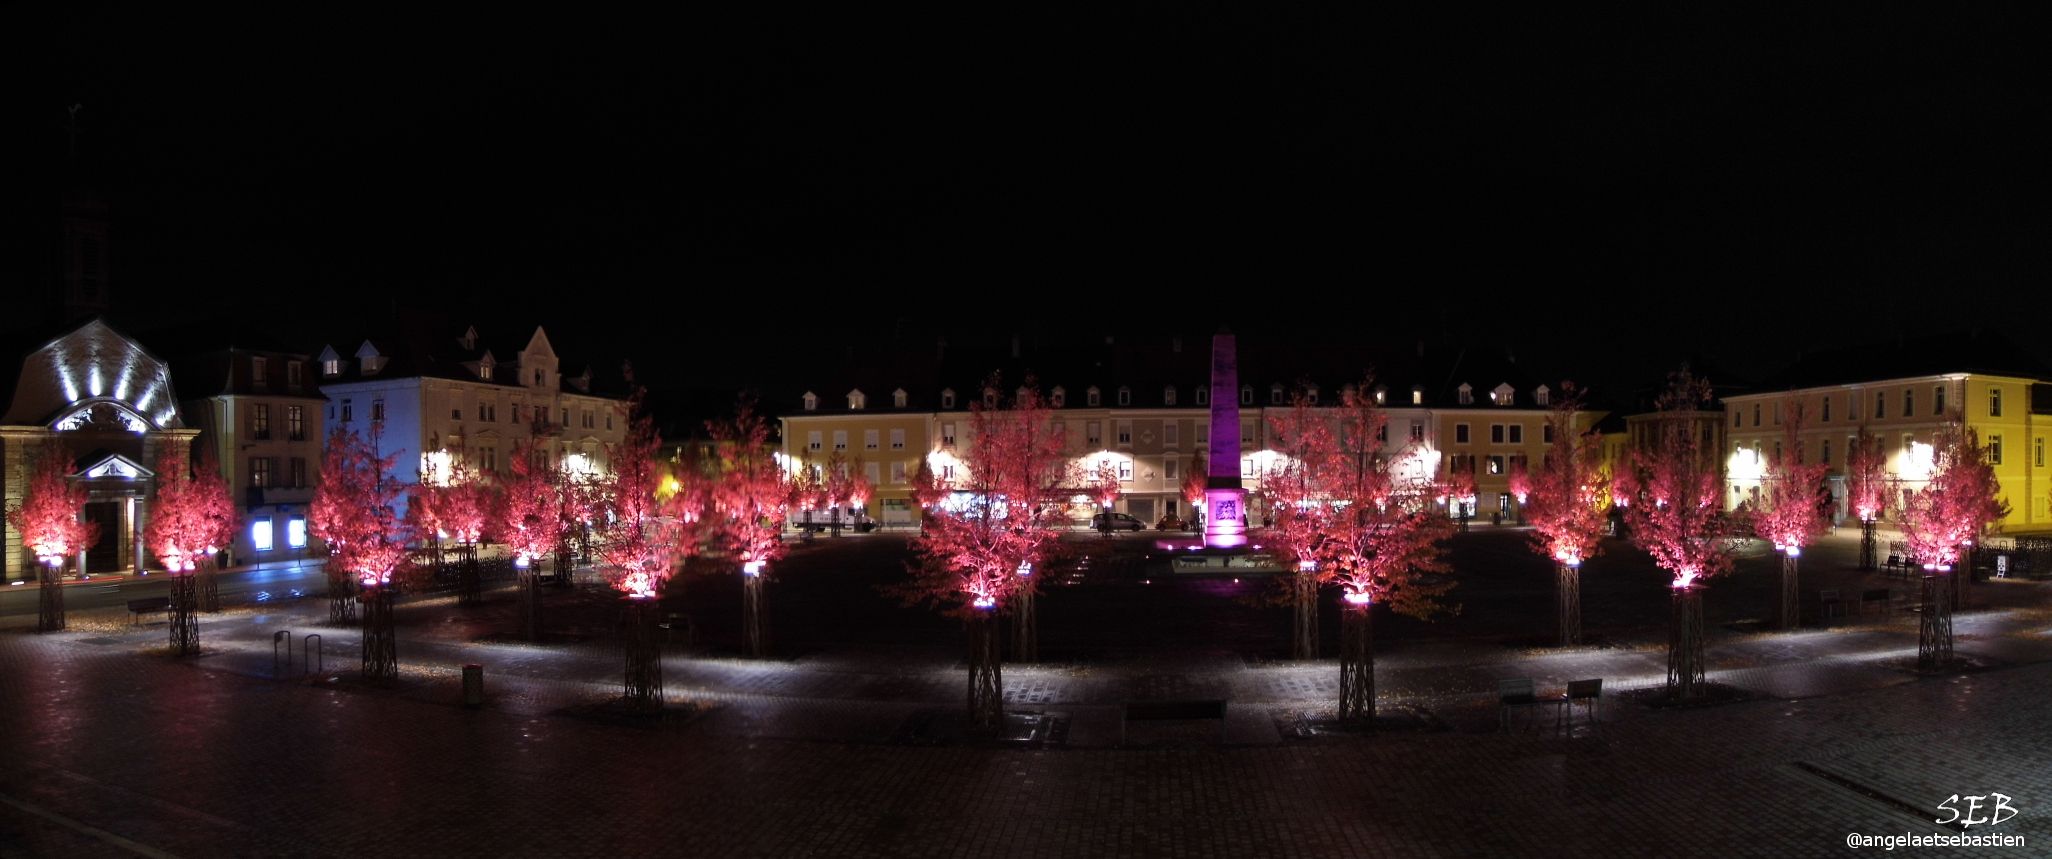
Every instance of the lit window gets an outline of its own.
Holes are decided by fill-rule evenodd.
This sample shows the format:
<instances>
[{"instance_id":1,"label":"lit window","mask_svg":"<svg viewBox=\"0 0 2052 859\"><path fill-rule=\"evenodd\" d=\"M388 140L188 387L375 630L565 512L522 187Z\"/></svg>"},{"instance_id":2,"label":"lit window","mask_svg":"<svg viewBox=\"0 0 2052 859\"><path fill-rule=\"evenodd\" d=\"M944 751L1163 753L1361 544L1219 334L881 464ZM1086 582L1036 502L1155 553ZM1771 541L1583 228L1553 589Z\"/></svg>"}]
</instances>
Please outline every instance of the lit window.
<instances>
[{"instance_id":1,"label":"lit window","mask_svg":"<svg viewBox=\"0 0 2052 859\"><path fill-rule=\"evenodd\" d=\"M1411 403L1414 405L1421 405L1423 396L1422 387L1414 387L1412 390Z\"/></svg>"},{"instance_id":2,"label":"lit window","mask_svg":"<svg viewBox=\"0 0 2052 859\"><path fill-rule=\"evenodd\" d=\"M859 390L853 390L848 395L848 408L851 410L860 410L866 408L866 396Z\"/></svg>"},{"instance_id":3,"label":"lit window","mask_svg":"<svg viewBox=\"0 0 2052 859\"><path fill-rule=\"evenodd\" d=\"M305 548L307 534L305 518L301 516L293 516L288 521L288 548Z\"/></svg>"},{"instance_id":4,"label":"lit window","mask_svg":"<svg viewBox=\"0 0 2052 859\"><path fill-rule=\"evenodd\" d=\"M1132 464L1131 460L1119 460L1117 467L1118 479L1123 482L1129 482L1133 479Z\"/></svg>"},{"instance_id":5,"label":"lit window","mask_svg":"<svg viewBox=\"0 0 2052 859\"><path fill-rule=\"evenodd\" d=\"M489 363L481 363L479 369L479 376L481 380L490 381L493 377L493 366Z\"/></svg>"},{"instance_id":6,"label":"lit window","mask_svg":"<svg viewBox=\"0 0 2052 859\"><path fill-rule=\"evenodd\" d=\"M271 517L257 517L252 520L251 527L251 538L253 546L256 551L270 551L274 548L272 522Z\"/></svg>"},{"instance_id":7,"label":"lit window","mask_svg":"<svg viewBox=\"0 0 2052 859\"><path fill-rule=\"evenodd\" d=\"M893 403L895 408L904 408L907 406L908 396L907 392L902 389L896 389L893 394Z\"/></svg>"},{"instance_id":8,"label":"lit window","mask_svg":"<svg viewBox=\"0 0 2052 859\"><path fill-rule=\"evenodd\" d=\"M342 372L341 367L342 362L338 359L331 359L323 362L323 376L337 376Z\"/></svg>"}]
</instances>

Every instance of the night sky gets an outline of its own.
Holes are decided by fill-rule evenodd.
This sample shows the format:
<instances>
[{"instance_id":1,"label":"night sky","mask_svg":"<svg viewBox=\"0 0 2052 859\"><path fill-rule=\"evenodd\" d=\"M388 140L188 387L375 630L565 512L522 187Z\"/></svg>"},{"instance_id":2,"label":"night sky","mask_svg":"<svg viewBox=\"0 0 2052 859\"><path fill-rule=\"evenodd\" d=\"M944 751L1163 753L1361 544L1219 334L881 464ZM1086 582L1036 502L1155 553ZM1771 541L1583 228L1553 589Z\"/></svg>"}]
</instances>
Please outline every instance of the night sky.
<instances>
[{"instance_id":1,"label":"night sky","mask_svg":"<svg viewBox=\"0 0 2052 859\"><path fill-rule=\"evenodd\" d=\"M304 339L401 313L432 313L520 330L545 322L560 350L610 362L629 355L654 383L707 389L804 385L803 370L890 325L975 340L1031 325L1138 331L1233 324L1252 333L1506 343L1599 384L1631 384L1688 354L1740 373L1765 373L1803 349L1938 330L2043 323L2047 248L2046 65L2039 24L1976 8L1933 8L1928 18L1841 16L1802 5L1737 12L1476 9L1466 18L1352 17L1321 5L1239 4L1214 12L1150 2L1007 11L748 8L635 20L564 6L582 18L420 12L389 18L255 18L160 5L20 4L0 13L11 150L0 277L46 284L58 193L84 180L114 201L116 317L135 328L207 320ZM69 157L65 107L81 103L78 158Z\"/></svg>"}]
</instances>

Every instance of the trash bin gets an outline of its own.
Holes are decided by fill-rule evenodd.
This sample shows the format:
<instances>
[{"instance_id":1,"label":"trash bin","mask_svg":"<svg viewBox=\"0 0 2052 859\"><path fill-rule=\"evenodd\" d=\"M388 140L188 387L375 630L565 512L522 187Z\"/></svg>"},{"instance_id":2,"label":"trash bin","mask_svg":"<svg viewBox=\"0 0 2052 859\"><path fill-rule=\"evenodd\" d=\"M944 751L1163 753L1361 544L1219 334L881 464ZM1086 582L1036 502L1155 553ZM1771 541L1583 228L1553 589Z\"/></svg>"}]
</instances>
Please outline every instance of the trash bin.
<instances>
[{"instance_id":1,"label":"trash bin","mask_svg":"<svg viewBox=\"0 0 2052 859\"><path fill-rule=\"evenodd\" d=\"M466 664L463 668L463 701L465 705L473 707L482 705L483 699L483 668L481 664Z\"/></svg>"}]
</instances>

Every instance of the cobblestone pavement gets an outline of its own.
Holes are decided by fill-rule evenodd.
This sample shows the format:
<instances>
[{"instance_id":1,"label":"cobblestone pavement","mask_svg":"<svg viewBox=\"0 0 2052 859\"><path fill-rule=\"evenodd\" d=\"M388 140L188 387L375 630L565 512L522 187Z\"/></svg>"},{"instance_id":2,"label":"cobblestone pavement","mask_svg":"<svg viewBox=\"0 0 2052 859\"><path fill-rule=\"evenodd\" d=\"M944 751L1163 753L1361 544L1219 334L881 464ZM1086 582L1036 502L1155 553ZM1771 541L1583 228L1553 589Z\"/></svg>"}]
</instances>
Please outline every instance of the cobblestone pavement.
<instances>
[{"instance_id":1,"label":"cobblestone pavement","mask_svg":"<svg viewBox=\"0 0 2052 859\"><path fill-rule=\"evenodd\" d=\"M1523 649L1466 637L1401 644L1377 656L1379 705L1394 718L1372 736L1334 731L1326 720L1337 688L1334 663L1269 662L1213 647L1105 648L1089 659L1005 668L1007 698L1015 711L1051 715L1062 730L1043 742L972 741L946 729L965 692L958 647L872 641L764 662L678 645L666 660L667 719L630 719L607 708L622 669L607 629L568 627L557 644L504 643L474 619L512 612L509 591L473 610L436 598L401 606L401 681L378 688L355 679L357 632L324 626L325 604L310 600L205 617L202 657L162 657L163 624L130 631L120 613L77 613L69 633L0 635L0 857L472 855L914 856L1823 855L1843 853L1847 833L1940 832L1937 804L1954 795L2004 793L2020 813L1990 831L2025 835L2025 849L1918 849L1917 855L2047 855L2052 835L2052 633L2041 586L2000 583L1976 590L1983 609L1958 616L1959 650L1977 670L1927 678L1907 669L1917 649L1913 615L1874 615L1833 629L1786 634L1712 633L1709 677L1734 700L1712 706L1654 708L1633 695L1664 681L1664 654L1652 633L1578 650ZM1495 681L1528 675L1547 693L1581 676L1606 679L1601 725L1559 732L1549 711L1511 732L1496 731ZM1211 723L1143 723L1121 731L1122 701L1195 697L1231 699L1223 743ZM323 635L321 672L274 661L272 634ZM460 707L460 665L487 665L487 706Z\"/></svg>"}]
</instances>

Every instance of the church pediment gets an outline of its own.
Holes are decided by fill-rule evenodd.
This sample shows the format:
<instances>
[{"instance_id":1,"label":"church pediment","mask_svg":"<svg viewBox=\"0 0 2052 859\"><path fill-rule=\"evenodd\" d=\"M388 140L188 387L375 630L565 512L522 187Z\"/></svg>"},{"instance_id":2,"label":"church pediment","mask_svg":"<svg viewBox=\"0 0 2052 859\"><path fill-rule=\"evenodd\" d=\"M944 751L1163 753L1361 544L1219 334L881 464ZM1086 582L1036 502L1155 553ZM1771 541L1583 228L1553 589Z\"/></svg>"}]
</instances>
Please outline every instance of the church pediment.
<instances>
[{"instance_id":1,"label":"church pediment","mask_svg":"<svg viewBox=\"0 0 2052 859\"><path fill-rule=\"evenodd\" d=\"M119 454L89 455L84 461L88 463L73 476L83 479L109 479L132 480L153 478L154 472Z\"/></svg>"},{"instance_id":2,"label":"church pediment","mask_svg":"<svg viewBox=\"0 0 2052 859\"><path fill-rule=\"evenodd\" d=\"M51 427L61 432L121 431L139 433L146 432L150 427L148 419L121 403L109 399L84 404L52 422Z\"/></svg>"}]
</instances>

